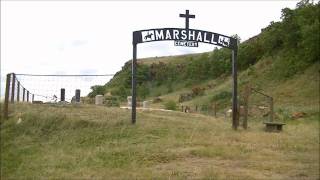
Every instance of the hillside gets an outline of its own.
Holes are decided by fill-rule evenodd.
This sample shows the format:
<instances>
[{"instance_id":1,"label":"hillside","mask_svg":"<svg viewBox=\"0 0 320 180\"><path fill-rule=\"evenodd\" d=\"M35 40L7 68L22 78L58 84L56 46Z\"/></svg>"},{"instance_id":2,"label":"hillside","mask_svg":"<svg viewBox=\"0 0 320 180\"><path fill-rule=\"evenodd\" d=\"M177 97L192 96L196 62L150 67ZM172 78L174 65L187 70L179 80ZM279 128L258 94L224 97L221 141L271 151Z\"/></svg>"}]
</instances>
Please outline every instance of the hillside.
<instances>
[{"instance_id":1,"label":"hillside","mask_svg":"<svg viewBox=\"0 0 320 180\"><path fill-rule=\"evenodd\" d=\"M198 114L189 114L178 112L144 111L138 111L137 125L130 125L130 111L124 109L90 105L41 105L19 104L14 107L9 119L1 124L1 179L142 179L292 179L319 179L319 121L306 118L287 122L283 133L268 133L263 131L263 124L259 122L250 122L250 127L247 131L242 130L234 131L231 127L231 121L223 118L215 118ZM17 123L20 117L21 122Z\"/></svg>"},{"instance_id":2,"label":"hillside","mask_svg":"<svg viewBox=\"0 0 320 180\"><path fill-rule=\"evenodd\" d=\"M240 44L238 57L239 77L239 89L241 93L245 84L249 84L253 87L269 95L273 96L277 107L285 107L289 104L299 107L310 103L315 107L318 103L314 100L319 97L319 77L319 12L319 3L313 4L307 1L303 1L297 4L297 8L292 10L287 8L283 9L280 22L271 22L269 26L263 29L260 34ZM207 107L213 104L219 104L218 110L221 114L231 107L230 97L231 95L231 69L230 50L224 48L216 49L211 52L197 54L139 59L138 64L137 81L138 85L137 89L138 101L148 100L152 101L157 97L161 98L163 103L151 103L150 106L155 107L165 107L165 104L172 100L178 105L185 105ZM112 80L103 86L95 86L89 96L93 97L97 94L110 94L116 99L125 102L127 96L131 95L131 63L129 60ZM258 105L265 103L265 99L259 98L256 94L252 94L251 103ZM178 99L187 94L193 97L182 101Z\"/></svg>"}]
</instances>

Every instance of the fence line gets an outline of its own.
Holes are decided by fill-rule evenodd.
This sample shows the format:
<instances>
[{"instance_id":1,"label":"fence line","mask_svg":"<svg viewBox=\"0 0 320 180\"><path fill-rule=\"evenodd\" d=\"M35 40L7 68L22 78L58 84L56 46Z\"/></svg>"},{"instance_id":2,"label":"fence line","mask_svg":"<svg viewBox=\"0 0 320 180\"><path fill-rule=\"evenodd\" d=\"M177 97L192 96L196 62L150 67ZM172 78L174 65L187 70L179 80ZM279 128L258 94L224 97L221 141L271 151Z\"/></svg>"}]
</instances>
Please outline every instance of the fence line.
<instances>
[{"instance_id":1,"label":"fence line","mask_svg":"<svg viewBox=\"0 0 320 180\"><path fill-rule=\"evenodd\" d=\"M17 78L15 73L8 73L6 79L6 88L5 93L4 110L3 110L5 120L6 119L8 119L9 99L10 101L10 103L21 102L27 102L32 103L34 100L34 95L36 95L32 93L27 89L25 88ZM22 88L22 99L20 99L21 91L20 91ZM30 96L32 96L31 100L30 97Z\"/></svg>"},{"instance_id":2,"label":"fence line","mask_svg":"<svg viewBox=\"0 0 320 180\"><path fill-rule=\"evenodd\" d=\"M188 105L182 105L178 106L179 110L182 112L189 113L191 112L195 113L193 112L199 113L203 113L214 116L215 117L217 117L217 106L219 106L215 103L210 106L206 105L192 105L194 106Z\"/></svg>"},{"instance_id":3,"label":"fence line","mask_svg":"<svg viewBox=\"0 0 320 180\"><path fill-rule=\"evenodd\" d=\"M47 74L15 74L15 75L30 76L52 76L67 77L71 77L86 76L114 76L114 74L108 74L92 75L83 75L79 74L69 75L63 75Z\"/></svg>"},{"instance_id":4,"label":"fence line","mask_svg":"<svg viewBox=\"0 0 320 180\"><path fill-rule=\"evenodd\" d=\"M85 77L91 78L94 77L103 77L114 76L114 74L85 75L77 74L66 75L46 74L27 74L9 73L6 77L5 97L3 113L4 118L8 120L9 104L13 104L19 102L35 103L35 97L39 97L37 99L45 98L46 102L52 102L52 101L56 102L58 99L56 92L52 96L48 95L45 95L41 93L36 93L44 86L46 91L51 92L51 89L58 91L60 90L61 94L60 97L60 101L68 101L73 102L71 101L75 100L75 102L80 102L80 89L76 89L75 96L71 99L65 97L65 87L62 87L61 80L57 83L61 85L58 90L57 87L54 88L47 84L40 84L39 79L35 80L31 80L29 79L25 82L28 87L28 83L30 88L25 87L21 80L26 80L26 79L22 78L26 76L29 77L64 77L68 78L67 82L75 82L71 80L70 81L69 77L76 77L74 78ZM43 86L36 87L29 84L31 82L37 82L35 83ZM45 82L50 81L50 79L49 80L45 78ZM91 80L86 80L91 82Z\"/></svg>"}]
</instances>

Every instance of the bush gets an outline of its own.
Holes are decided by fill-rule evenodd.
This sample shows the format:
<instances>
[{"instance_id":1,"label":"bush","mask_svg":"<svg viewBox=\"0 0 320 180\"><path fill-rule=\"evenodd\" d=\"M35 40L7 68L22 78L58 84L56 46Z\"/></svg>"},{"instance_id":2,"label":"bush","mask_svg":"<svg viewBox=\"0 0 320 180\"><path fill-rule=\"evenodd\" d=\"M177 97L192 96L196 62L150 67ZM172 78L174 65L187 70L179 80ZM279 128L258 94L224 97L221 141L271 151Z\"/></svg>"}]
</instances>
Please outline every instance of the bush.
<instances>
[{"instance_id":1,"label":"bush","mask_svg":"<svg viewBox=\"0 0 320 180\"><path fill-rule=\"evenodd\" d=\"M192 90L192 95L193 97L197 96L201 96L204 95L205 88L197 87L193 87Z\"/></svg>"},{"instance_id":2,"label":"bush","mask_svg":"<svg viewBox=\"0 0 320 180\"><path fill-rule=\"evenodd\" d=\"M124 86L121 86L111 89L111 94L118 97L122 100L126 100L127 96L130 95L130 89L126 89Z\"/></svg>"},{"instance_id":3,"label":"bush","mask_svg":"<svg viewBox=\"0 0 320 180\"><path fill-rule=\"evenodd\" d=\"M148 89L147 85L141 85L137 87L137 95L140 99L144 99L150 94L149 87Z\"/></svg>"},{"instance_id":4,"label":"bush","mask_svg":"<svg viewBox=\"0 0 320 180\"><path fill-rule=\"evenodd\" d=\"M163 105L165 105L165 109L170 110L176 110L177 109L177 105L175 101L171 100L167 102Z\"/></svg>"},{"instance_id":5,"label":"bush","mask_svg":"<svg viewBox=\"0 0 320 180\"><path fill-rule=\"evenodd\" d=\"M215 101L221 101L230 99L232 97L232 93L228 91L223 91L213 96L212 100Z\"/></svg>"},{"instance_id":6,"label":"bush","mask_svg":"<svg viewBox=\"0 0 320 180\"><path fill-rule=\"evenodd\" d=\"M111 107L119 107L120 105L119 97L115 96L107 96L104 98L105 104L106 106Z\"/></svg>"},{"instance_id":7,"label":"bush","mask_svg":"<svg viewBox=\"0 0 320 180\"><path fill-rule=\"evenodd\" d=\"M105 93L105 86L95 85L96 86L92 86L91 89L92 91L87 95L92 98L93 98L97 95L104 95Z\"/></svg>"},{"instance_id":8,"label":"bush","mask_svg":"<svg viewBox=\"0 0 320 180\"><path fill-rule=\"evenodd\" d=\"M179 100L177 101L181 102L188 101L192 99L192 94L190 93L182 93L181 95L180 93Z\"/></svg>"}]
</instances>

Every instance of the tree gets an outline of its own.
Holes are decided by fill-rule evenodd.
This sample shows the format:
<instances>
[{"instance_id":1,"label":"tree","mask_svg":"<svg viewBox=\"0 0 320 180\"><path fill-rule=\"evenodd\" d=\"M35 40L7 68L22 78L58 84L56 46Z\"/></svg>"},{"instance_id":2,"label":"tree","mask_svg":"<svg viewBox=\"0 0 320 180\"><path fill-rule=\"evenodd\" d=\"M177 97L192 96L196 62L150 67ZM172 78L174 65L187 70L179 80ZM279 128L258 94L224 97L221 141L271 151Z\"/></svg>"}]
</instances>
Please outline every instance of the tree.
<instances>
[{"instance_id":1,"label":"tree","mask_svg":"<svg viewBox=\"0 0 320 180\"><path fill-rule=\"evenodd\" d=\"M91 89L92 91L88 94L89 98L90 96L91 98L96 96L97 95L104 95L105 93L105 86L95 85L96 86L92 86Z\"/></svg>"}]
</instances>

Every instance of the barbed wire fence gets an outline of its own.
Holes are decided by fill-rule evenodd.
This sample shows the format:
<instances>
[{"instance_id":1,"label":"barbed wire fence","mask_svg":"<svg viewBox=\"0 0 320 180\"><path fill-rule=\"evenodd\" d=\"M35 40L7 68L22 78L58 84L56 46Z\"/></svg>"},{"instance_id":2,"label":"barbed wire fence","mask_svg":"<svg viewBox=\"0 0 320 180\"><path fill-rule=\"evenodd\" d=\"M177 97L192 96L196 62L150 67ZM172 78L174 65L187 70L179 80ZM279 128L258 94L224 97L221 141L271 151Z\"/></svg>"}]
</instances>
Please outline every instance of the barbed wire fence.
<instances>
[{"instance_id":1,"label":"barbed wire fence","mask_svg":"<svg viewBox=\"0 0 320 180\"><path fill-rule=\"evenodd\" d=\"M9 104L20 103L64 103L64 104L73 102L80 103L80 97L86 97L91 90L91 87L97 85L105 85L115 74L89 75L52 75L30 74L23 74L9 73L6 77L6 84L4 105L3 112L4 118L8 120Z\"/></svg>"}]
</instances>

